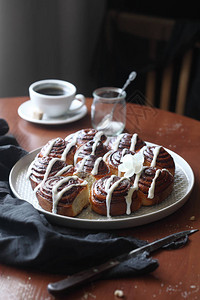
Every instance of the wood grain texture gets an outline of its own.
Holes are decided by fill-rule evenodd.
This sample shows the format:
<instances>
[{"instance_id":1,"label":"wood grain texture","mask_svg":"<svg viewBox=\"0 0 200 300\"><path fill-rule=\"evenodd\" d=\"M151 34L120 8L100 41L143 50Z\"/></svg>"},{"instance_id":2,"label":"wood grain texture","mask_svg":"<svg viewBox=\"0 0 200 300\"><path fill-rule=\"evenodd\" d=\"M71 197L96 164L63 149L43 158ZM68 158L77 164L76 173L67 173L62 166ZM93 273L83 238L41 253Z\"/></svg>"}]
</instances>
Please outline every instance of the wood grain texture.
<instances>
[{"instance_id":1,"label":"wood grain texture","mask_svg":"<svg viewBox=\"0 0 200 300\"><path fill-rule=\"evenodd\" d=\"M129 103L128 102L126 130L131 133L137 132L144 140L162 145L181 155L189 163L193 170L195 175L195 185L190 198L183 207L171 215L162 220L149 224L124 230L117 230L118 234L134 236L138 238L150 241L178 231L194 228L200 228L200 203L199 199L200 191L200 157L199 153L200 145L200 122L172 113L148 107L143 107ZM160 299L165 300L190 299L188 300L200 299L200 233L196 233L190 237L190 241L187 246L181 249L172 251L161 251L154 254L154 258L158 258L160 266L152 274L135 278L128 278L108 280L101 280L87 285L71 294L55 298L58 299L71 299L75 300L94 299L98 300L107 299L119 299L113 294L117 288L124 291L124 299ZM18 106L28 98L6 98L0 100L0 117L4 118L8 121L10 128L9 133L14 135L22 147L28 151L31 151L45 144L48 140L59 136L64 137L73 132L82 128L91 127L90 113L91 99L87 99L88 113L83 119L73 123L60 126L43 126L29 123L23 120L18 116L17 111ZM4 265L0 265L0 300L15 299L15 300L28 299L56 299L47 292L47 284L64 278L65 276L42 273L31 270L24 270ZM191 216L195 216L195 220L190 220Z\"/></svg>"}]
</instances>

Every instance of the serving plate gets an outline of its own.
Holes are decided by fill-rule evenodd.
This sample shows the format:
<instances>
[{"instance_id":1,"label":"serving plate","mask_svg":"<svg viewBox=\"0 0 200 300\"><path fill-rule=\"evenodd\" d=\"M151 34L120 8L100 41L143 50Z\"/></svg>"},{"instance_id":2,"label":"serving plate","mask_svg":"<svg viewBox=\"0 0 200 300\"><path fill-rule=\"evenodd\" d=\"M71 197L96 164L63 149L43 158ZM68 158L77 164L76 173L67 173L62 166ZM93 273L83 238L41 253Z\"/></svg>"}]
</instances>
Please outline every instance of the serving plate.
<instances>
[{"instance_id":1,"label":"serving plate","mask_svg":"<svg viewBox=\"0 0 200 300\"><path fill-rule=\"evenodd\" d=\"M45 215L49 221L55 224L69 227L89 229L117 229L140 226L163 218L171 214L177 210L188 200L194 184L194 175L190 166L181 156L170 150L166 149L174 159L176 168L175 178L173 191L169 197L161 203L153 206L146 207L142 207L137 211L129 215L118 216L109 218L99 215L92 211L89 207L83 210L83 212L76 217L68 217L55 214L44 210L40 207L36 197L31 187L30 181L27 177L27 171L30 164L41 149L36 149L22 158L15 164L10 173L9 180L11 189L15 196L32 204L37 210ZM156 145L151 143L147 143L147 145Z\"/></svg>"}]
</instances>

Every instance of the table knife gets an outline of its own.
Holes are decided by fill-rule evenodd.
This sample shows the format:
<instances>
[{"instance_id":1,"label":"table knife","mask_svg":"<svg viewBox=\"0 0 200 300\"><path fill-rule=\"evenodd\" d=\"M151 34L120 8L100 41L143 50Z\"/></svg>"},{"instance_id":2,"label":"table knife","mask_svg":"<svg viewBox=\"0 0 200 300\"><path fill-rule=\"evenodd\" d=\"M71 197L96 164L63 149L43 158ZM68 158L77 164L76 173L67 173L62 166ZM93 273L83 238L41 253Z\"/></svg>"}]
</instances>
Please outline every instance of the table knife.
<instances>
[{"instance_id":1,"label":"table knife","mask_svg":"<svg viewBox=\"0 0 200 300\"><path fill-rule=\"evenodd\" d=\"M135 249L127 253L123 254L111 259L104 263L86 270L80 272L70 276L60 281L53 283L48 283L48 291L52 294L56 294L66 292L83 284L89 282L96 280L99 278L108 270L131 258L135 257L145 251L151 253L161 248L166 245L178 240L188 235L190 235L198 231L198 229L193 229L172 234L163 238L156 240L141 247Z\"/></svg>"}]
</instances>

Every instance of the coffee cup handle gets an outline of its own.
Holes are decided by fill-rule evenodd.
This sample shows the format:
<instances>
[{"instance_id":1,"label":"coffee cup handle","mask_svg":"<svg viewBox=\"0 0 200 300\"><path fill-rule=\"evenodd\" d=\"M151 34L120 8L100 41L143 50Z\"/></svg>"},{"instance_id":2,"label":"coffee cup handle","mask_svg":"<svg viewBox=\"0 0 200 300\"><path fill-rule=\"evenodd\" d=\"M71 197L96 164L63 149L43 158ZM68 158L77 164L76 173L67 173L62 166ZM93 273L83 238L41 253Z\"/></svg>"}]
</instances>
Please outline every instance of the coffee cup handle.
<instances>
[{"instance_id":1,"label":"coffee cup handle","mask_svg":"<svg viewBox=\"0 0 200 300\"><path fill-rule=\"evenodd\" d=\"M85 103L85 96L81 94L77 94L77 96L76 94L74 100L77 100L81 102L82 103L81 106L78 107L73 109L70 108L69 110L70 112L74 112L80 109Z\"/></svg>"}]
</instances>

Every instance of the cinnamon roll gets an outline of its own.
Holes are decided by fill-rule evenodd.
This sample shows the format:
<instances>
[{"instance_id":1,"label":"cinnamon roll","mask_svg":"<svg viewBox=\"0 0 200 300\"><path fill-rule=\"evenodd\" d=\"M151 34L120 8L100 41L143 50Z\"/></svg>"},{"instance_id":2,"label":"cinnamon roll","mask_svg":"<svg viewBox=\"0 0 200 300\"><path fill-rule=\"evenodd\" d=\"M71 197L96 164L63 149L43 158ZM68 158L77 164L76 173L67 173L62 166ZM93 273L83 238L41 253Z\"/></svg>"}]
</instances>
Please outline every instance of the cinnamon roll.
<instances>
[{"instance_id":1,"label":"cinnamon roll","mask_svg":"<svg viewBox=\"0 0 200 300\"><path fill-rule=\"evenodd\" d=\"M27 176L30 180L33 191L41 182L49 177L54 176L67 176L72 175L74 171L74 167L71 165L67 165L64 161L57 158L53 158L48 156L41 157L37 156L36 157L29 167L27 174Z\"/></svg>"},{"instance_id":2,"label":"cinnamon roll","mask_svg":"<svg viewBox=\"0 0 200 300\"><path fill-rule=\"evenodd\" d=\"M110 175L110 170L106 163L104 162L102 157L98 157L92 154L85 157L75 165L74 170L74 174L83 179L85 179L88 181L89 187L97 180L107 175Z\"/></svg>"},{"instance_id":3,"label":"cinnamon roll","mask_svg":"<svg viewBox=\"0 0 200 300\"><path fill-rule=\"evenodd\" d=\"M54 176L48 178L39 188L36 193L37 198L41 207L45 210L57 214L73 217L79 214L84 208L88 206L89 202L89 192L87 182L81 179L76 176L69 176L65 177L61 176Z\"/></svg>"},{"instance_id":4,"label":"cinnamon roll","mask_svg":"<svg viewBox=\"0 0 200 300\"><path fill-rule=\"evenodd\" d=\"M130 180L124 177L123 178L113 175L109 176L106 176L100 179L93 184L90 195L90 201L92 210L101 215L106 215L107 217L121 215L125 214L129 214L135 211L140 208L141 204L141 200L138 198L137 193Z\"/></svg>"},{"instance_id":5,"label":"cinnamon roll","mask_svg":"<svg viewBox=\"0 0 200 300\"><path fill-rule=\"evenodd\" d=\"M68 164L73 164L73 158L76 151L76 148L74 140L69 142L59 137L58 138L50 140L41 150L39 154L39 157L47 156L57 158L59 158L66 162Z\"/></svg>"},{"instance_id":6,"label":"cinnamon roll","mask_svg":"<svg viewBox=\"0 0 200 300\"><path fill-rule=\"evenodd\" d=\"M173 159L171 155L161 146L148 146L144 148L143 156L144 154L144 166L149 166L158 168L163 169L165 168L166 169L173 175L175 174L175 164Z\"/></svg>"},{"instance_id":7,"label":"cinnamon roll","mask_svg":"<svg viewBox=\"0 0 200 300\"><path fill-rule=\"evenodd\" d=\"M74 165L85 157L91 154L92 155L94 155L98 157L103 157L106 152L108 151L107 147L103 144L103 142L97 139L98 140L92 140L84 144L79 148L77 150L74 156Z\"/></svg>"},{"instance_id":8,"label":"cinnamon roll","mask_svg":"<svg viewBox=\"0 0 200 300\"><path fill-rule=\"evenodd\" d=\"M134 155L136 153L125 148L123 150L117 150L115 151L111 150L105 154L103 158L106 163L109 167L112 174L118 176L122 177L125 174L118 170L118 168L121 163L121 161L124 156L128 154Z\"/></svg>"},{"instance_id":9,"label":"cinnamon roll","mask_svg":"<svg viewBox=\"0 0 200 300\"><path fill-rule=\"evenodd\" d=\"M83 129L65 138L65 140L70 141L74 140L75 141L78 148L89 141L94 140L101 140L103 143L107 139L105 135L102 131L98 131L95 129L89 128L87 129Z\"/></svg>"},{"instance_id":10,"label":"cinnamon roll","mask_svg":"<svg viewBox=\"0 0 200 300\"><path fill-rule=\"evenodd\" d=\"M114 150L122 150L125 148L129 149L131 151L135 151L135 152L139 151L142 147L146 145L144 141L136 134L123 133L119 135L119 136L111 138L108 144L108 148Z\"/></svg>"},{"instance_id":11,"label":"cinnamon roll","mask_svg":"<svg viewBox=\"0 0 200 300\"><path fill-rule=\"evenodd\" d=\"M138 188L138 196L141 200L142 201L142 205L147 206L156 204L160 203L168 197L172 191L174 182L174 178L170 172L166 169L161 169L150 167L144 167L141 173L142 174L134 175L131 179L132 183L133 182L135 187Z\"/></svg>"}]
</instances>

